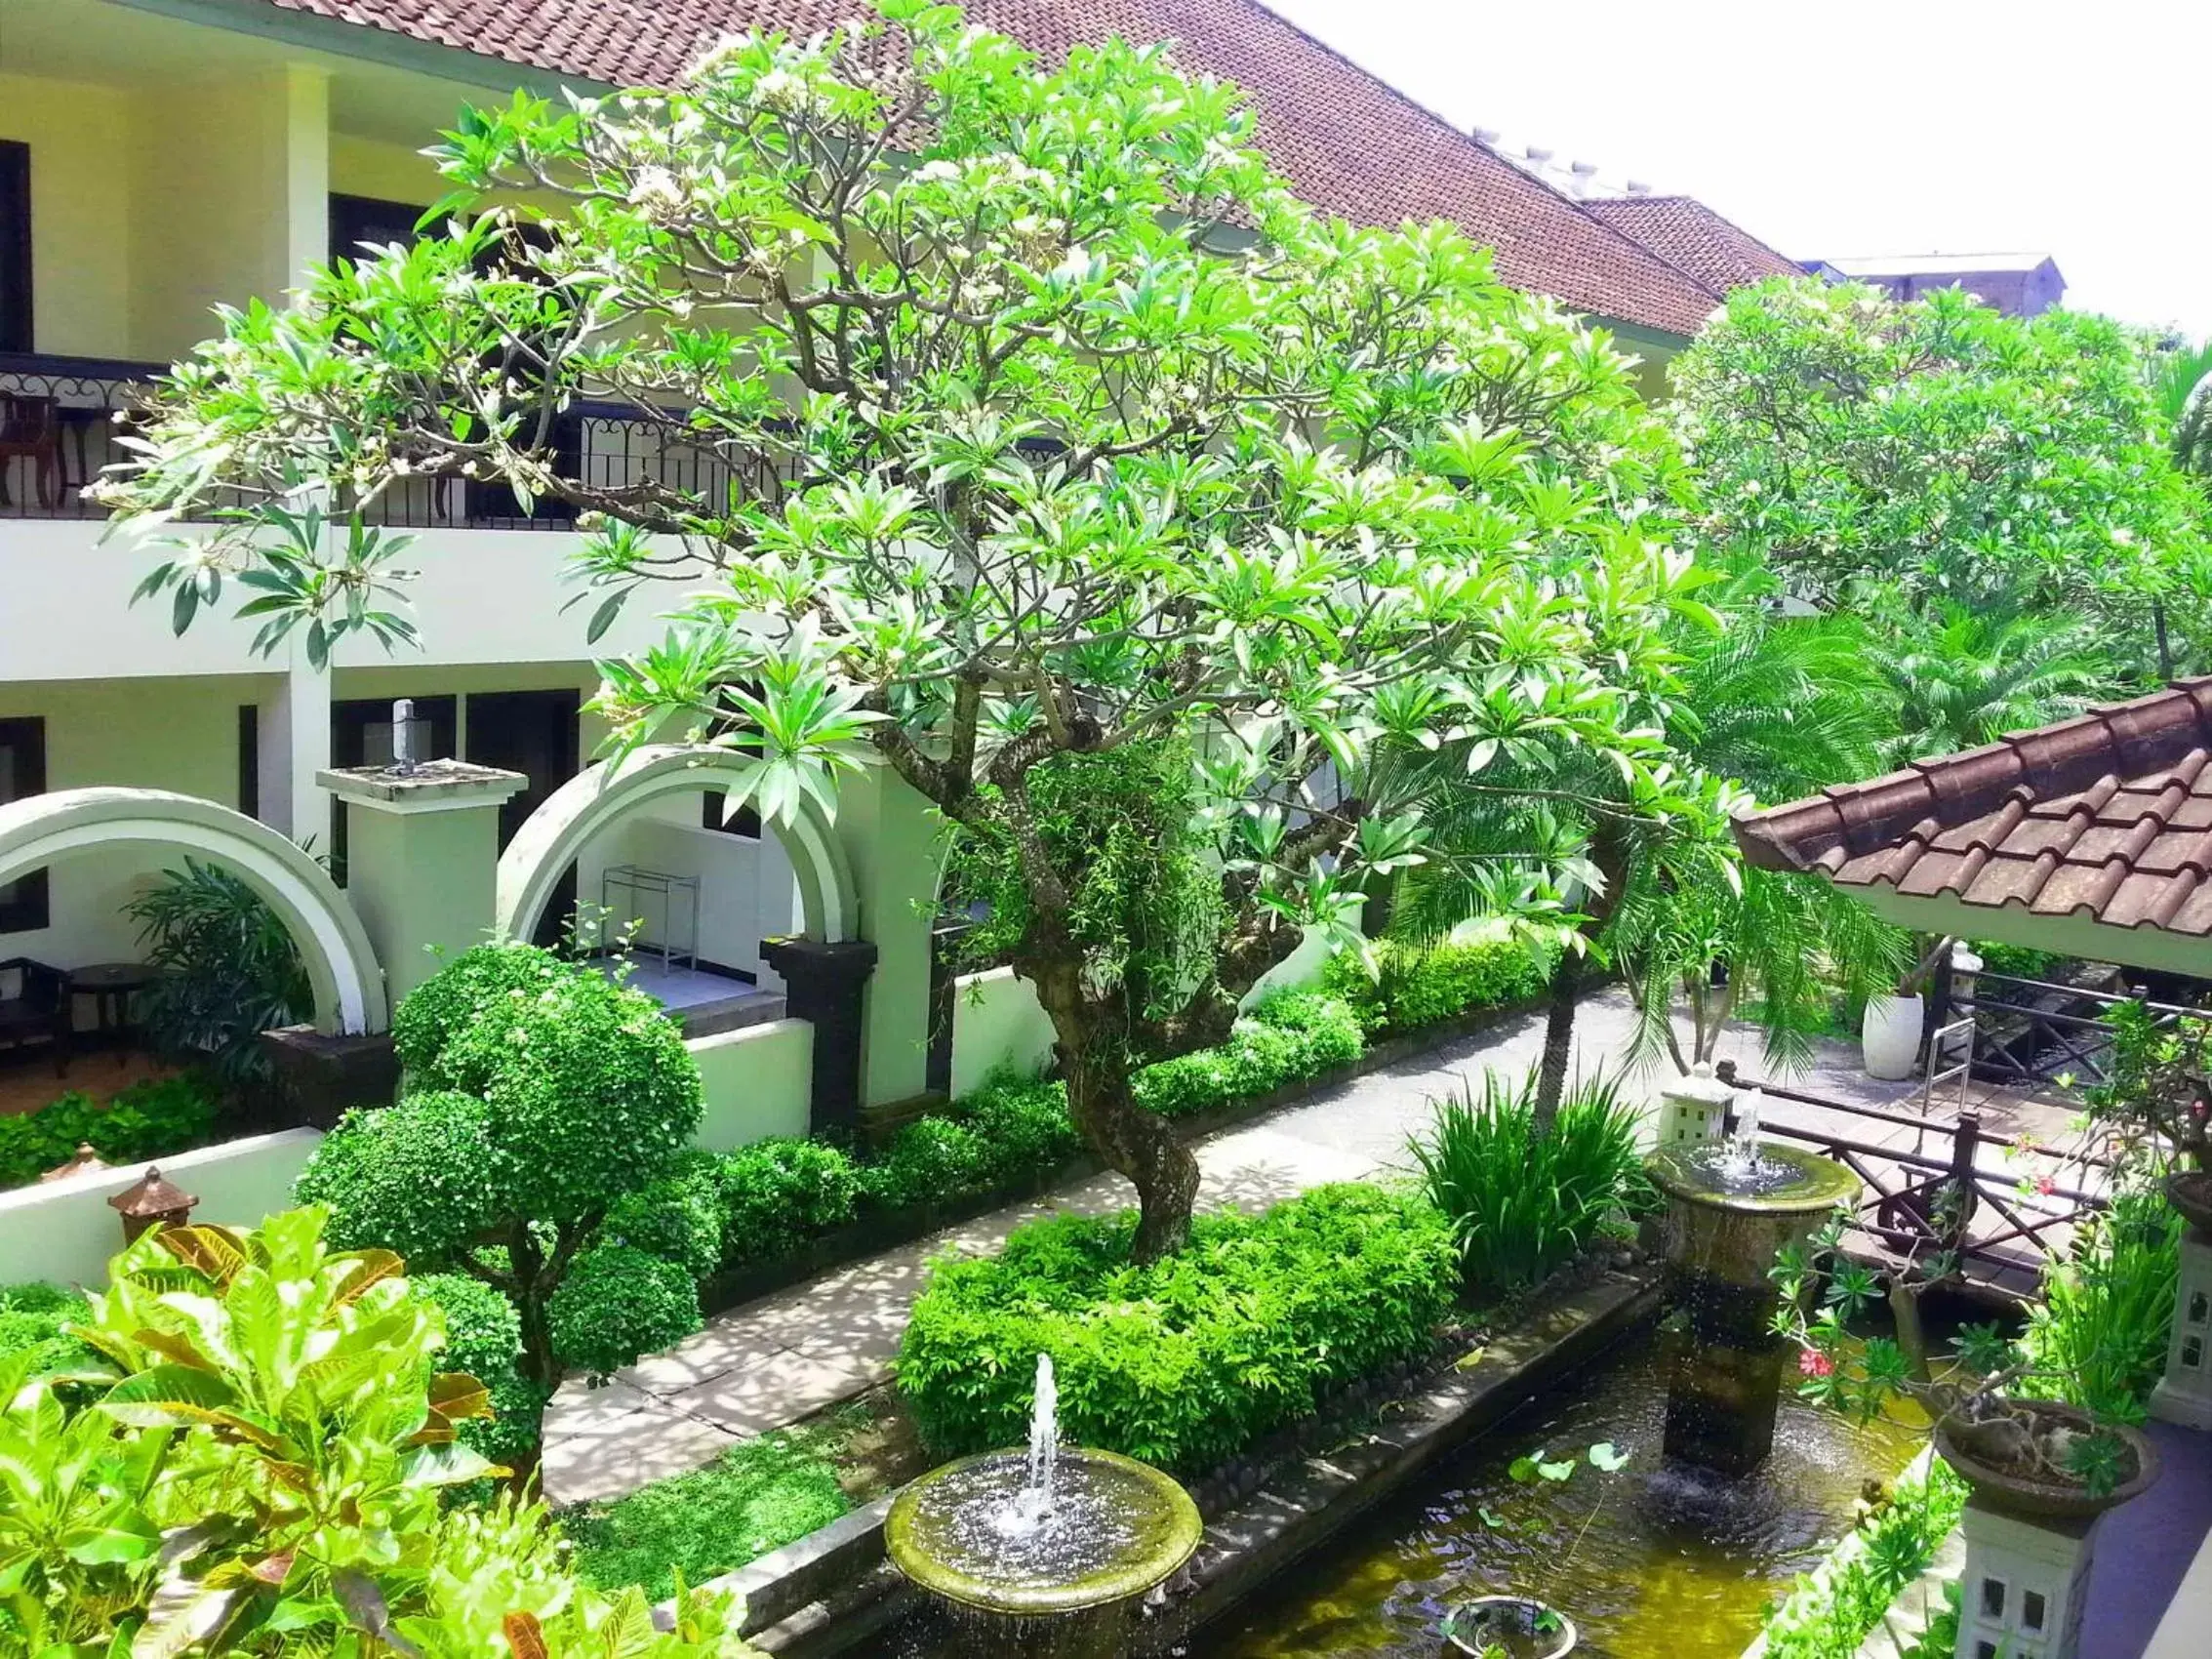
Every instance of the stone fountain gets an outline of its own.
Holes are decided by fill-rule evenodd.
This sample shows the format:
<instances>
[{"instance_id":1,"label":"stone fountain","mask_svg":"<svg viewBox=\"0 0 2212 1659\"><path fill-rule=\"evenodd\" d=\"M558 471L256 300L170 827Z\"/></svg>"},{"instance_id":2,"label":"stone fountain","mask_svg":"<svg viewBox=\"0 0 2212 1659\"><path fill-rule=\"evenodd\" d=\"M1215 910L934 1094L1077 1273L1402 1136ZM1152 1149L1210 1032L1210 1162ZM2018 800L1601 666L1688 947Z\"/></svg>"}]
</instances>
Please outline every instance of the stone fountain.
<instances>
[{"instance_id":1,"label":"stone fountain","mask_svg":"<svg viewBox=\"0 0 2212 1659\"><path fill-rule=\"evenodd\" d=\"M1754 1096L1738 1130L1723 1143L1664 1148L1647 1160L1648 1174L1669 1200L1663 1237L1689 1328L1672 1361L1664 1442L1667 1454L1730 1475L1748 1475L1771 1451L1788 1345L1772 1330L1779 1297L1768 1272L1784 1247L1806 1240L1835 1206L1857 1197L1862 1183L1849 1169L1814 1153L1760 1141Z\"/></svg>"},{"instance_id":2,"label":"stone fountain","mask_svg":"<svg viewBox=\"0 0 2212 1659\"><path fill-rule=\"evenodd\" d=\"M1203 1525L1193 1501L1172 1477L1132 1459L1108 1452L1059 1446L1054 1375L1049 1356L1040 1355L1029 1445L959 1459L912 1482L895 1500L884 1524L887 1552L904 1576L948 1609L962 1630L961 1651L1010 1659L1106 1659L1126 1653L1144 1596L1181 1568L1197 1546Z\"/></svg>"}]
</instances>

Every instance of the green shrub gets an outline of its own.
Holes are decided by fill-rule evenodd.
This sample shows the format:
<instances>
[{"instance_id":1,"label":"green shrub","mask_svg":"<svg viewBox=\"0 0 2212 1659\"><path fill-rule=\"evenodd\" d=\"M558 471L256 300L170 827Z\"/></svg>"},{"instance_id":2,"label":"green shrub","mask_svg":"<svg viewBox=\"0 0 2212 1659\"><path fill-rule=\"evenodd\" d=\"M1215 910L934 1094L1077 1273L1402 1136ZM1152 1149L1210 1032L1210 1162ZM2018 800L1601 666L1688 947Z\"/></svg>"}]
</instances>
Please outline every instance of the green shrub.
<instances>
[{"instance_id":1,"label":"green shrub","mask_svg":"<svg viewBox=\"0 0 2212 1659\"><path fill-rule=\"evenodd\" d=\"M564 1365L600 1380L643 1355L663 1350L701 1330L703 1320L696 1280L682 1266L624 1243L600 1243L581 1252L546 1304L552 1350Z\"/></svg>"},{"instance_id":2,"label":"green shrub","mask_svg":"<svg viewBox=\"0 0 2212 1659\"><path fill-rule=\"evenodd\" d=\"M1378 969L1373 976L1355 954L1340 951L1324 966L1322 990L1351 1006L1370 1034L1400 1034L1475 1010L1511 1004L1542 993L1555 963L1555 951L1519 939L1498 938L1424 946L1384 939L1372 947Z\"/></svg>"},{"instance_id":3,"label":"green shrub","mask_svg":"<svg viewBox=\"0 0 2212 1659\"><path fill-rule=\"evenodd\" d=\"M1430 1200L1452 1221L1469 1288L1485 1292L1508 1290L1537 1282L1586 1249L1641 1168L1635 1138L1638 1113L1619 1099L1616 1080L1601 1076L1577 1082L1562 1103L1550 1135L1538 1137L1534 1120L1535 1070L1515 1085L1486 1072L1481 1092L1436 1102L1431 1130L1409 1144Z\"/></svg>"},{"instance_id":4,"label":"green shrub","mask_svg":"<svg viewBox=\"0 0 2212 1659\"><path fill-rule=\"evenodd\" d=\"M990 1150L973 1126L948 1114L931 1114L905 1126L898 1132L882 1161L865 1167L860 1175L870 1199L888 1209L901 1209L935 1202L951 1202L993 1190L999 1182Z\"/></svg>"},{"instance_id":5,"label":"green shrub","mask_svg":"<svg viewBox=\"0 0 2212 1659\"><path fill-rule=\"evenodd\" d=\"M2115 1194L2111 1211L2084 1226L2067 1259L2046 1265L2037 1300L2031 1304L2023 1347L2038 1373L2024 1392L2053 1394L2108 1419L2140 1423L2150 1393L2162 1373L2168 1351L2183 1221L2157 1192L2123 1191Z\"/></svg>"},{"instance_id":6,"label":"green shrub","mask_svg":"<svg viewBox=\"0 0 2212 1659\"><path fill-rule=\"evenodd\" d=\"M1057 1168L1081 1151L1081 1140L1069 1116L1063 1084L1001 1073L959 1102L955 1110L983 1143L992 1184L1003 1186Z\"/></svg>"},{"instance_id":7,"label":"green shrub","mask_svg":"<svg viewBox=\"0 0 2212 1659\"><path fill-rule=\"evenodd\" d=\"M625 1243L682 1267L697 1279L714 1272L722 1258L724 1211L718 1162L711 1154L693 1151L683 1155L678 1171L624 1196L610 1210L597 1234L601 1241Z\"/></svg>"},{"instance_id":8,"label":"green shrub","mask_svg":"<svg viewBox=\"0 0 2212 1659\"><path fill-rule=\"evenodd\" d=\"M1328 1391L1428 1351L1452 1303L1458 1264L1448 1222L1415 1193L1363 1186L1325 1187L1256 1216L1232 1212L1200 1217L1183 1253L1144 1268L1128 1260L1136 1217L1058 1218L1018 1229L995 1258L940 1258L914 1310L897 1362L898 1383L932 1449L946 1456L1019 1442L1026 1433L1036 1355L1051 1354L1058 1375L1062 1430L1068 1441L1113 1449L1186 1473L1210 1468L1278 1427L1310 1413Z\"/></svg>"},{"instance_id":9,"label":"green shrub","mask_svg":"<svg viewBox=\"0 0 2212 1659\"><path fill-rule=\"evenodd\" d=\"M483 1102L473 1096L450 1090L413 1095L395 1108L349 1110L314 1149L294 1186L296 1201L331 1205L327 1234L335 1248L386 1247L421 1268L443 1268L494 1223L498 1211L483 1175L493 1156Z\"/></svg>"},{"instance_id":10,"label":"green shrub","mask_svg":"<svg viewBox=\"0 0 2212 1659\"><path fill-rule=\"evenodd\" d=\"M1763 1629L1768 1659L1851 1659L1899 1593L1925 1569L1964 1510L1966 1485L1940 1460L1931 1462L1925 1478L1899 1482L1892 1490L1890 1505L1865 1521L1830 1558L1834 1566L1823 1576L1802 1576Z\"/></svg>"},{"instance_id":11,"label":"green shrub","mask_svg":"<svg viewBox=\"0 0 2212 1659\"><path fill-rule=\"evenodd\" d=\"M777 1431L730 1447L709 1467L657 1481L612 1503L563 1517L562 1529L574 1545L576 1569L586 1582L611 1590L636 1584L654 1600L672 1594L677 1576L693 1586L742 1566L838 1518L851 1508L833 1467L807 1432Z\"/></svg>"},{"instance_id":12,"label":"green shrub","mask_svg":"<svg viewBox=\"0 0 2212 1659\"><path fill-rule=\"evenodd\" d=\"M28 1353L33 1372L42 1373L96 1361L90 1350L66 1333L63 1326L89 1319L91 1310L85 1298L75 1290L34 1281L0 1287L0 1362Z\"/></svg>"},{"instance_id":13,"label":"green shrub","mask_svg":"<svg viewBox=\"0 0 2212 1659\"><path fill-rule=\"evenodd\" d=\"M81 1091L69 1091L34 1113L0 1116L0 1188L26 1185L74 1156L79 1147L88 1144L108 1164L136 1163L209 1144L218 1117L218 1101L206 1082L193 1073L142 1080L120 1091L104 1109Z\"/></svg>"},{"instance_id":14,"label":"green shrub","mask_svg":"<svg viewBox=\"0 0 2212 1659\"><path fill-rule=\"evenodd\" d=\"M186 858L183 870L170 870L123 910L139 926L144 960L160 972L139 998L138 1017L145 1039L157 1053L209 1069L228 1088L263 1082L272 1075L260 1033L305 1019L314 1011L311 982L286 923L252 885L227 869Z\"/></svg>"},{"instance_id":15,"label":"green shrub","mask_svg":"<svg viewBox=\"0 0 2212 1659\"><path fill-rule=\"evenodd\" d=\"M725 1265L781 1259L797 1251L815 1237L850 1223L862 1193L859 1171L850 1156L837 1147L814 1140L777 1137L755 1142L721 1157L715 1170L722 1215L721 1260Z\"/></svg>"},{"instance_id":16,"label":"green shrub","mask_svg":"<svg viewBox=\"0 0 2212 1659\"><path fill-rule=\"evenodd\" d=\"M2003 944L1976 942L1969 948L1982 958L1984 970L1994 975L2048 982L2071 958L2060 952Z\"/></svg>"},{"instance_id":17,"label":"green shrub","mask_svg":"<svg viewBox=\"0 0 2212 1659\"><path fill-rule=\"evenodd\" d=\"M467 1373L485 1386L489 1394L493 1416L461 1421L456 1427L460 1443L500 1464L527 1455L538 1443L544 1392L523 1378L518 1363L521 1354L520 1320L511 1302L493 1286L462 1275L432 1274L410 1276L408 1283L412 1296L437 1309L442 1318L446 1343L436 1354L433 1370Z\"/></svg>"},{"instance_id":18,"label":"green shrub","mask_svg":"<svg viewBox=\"0 0 2212 1659\"><path fill-rule=\"evenodd\" d=\"M1133 1080L1138 1104L1169 1117L1185 1116L1264 1095L1357 1058L1364 1046L1356 1013L1339 998L1278 991L1236 1025L1227 1043L1144 1068Z\"/></svg>"}]
</instances>

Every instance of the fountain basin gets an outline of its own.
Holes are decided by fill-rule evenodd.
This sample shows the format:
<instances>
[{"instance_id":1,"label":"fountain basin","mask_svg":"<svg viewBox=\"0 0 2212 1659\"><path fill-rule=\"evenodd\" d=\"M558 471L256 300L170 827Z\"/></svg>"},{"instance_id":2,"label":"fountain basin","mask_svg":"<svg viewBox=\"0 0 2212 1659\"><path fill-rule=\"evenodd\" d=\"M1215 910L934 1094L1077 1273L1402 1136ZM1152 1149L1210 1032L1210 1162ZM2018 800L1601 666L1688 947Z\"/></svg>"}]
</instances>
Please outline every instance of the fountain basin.
<instances>
[{"instance_id":1,"label":"fountain basin","mask_svg":"<svg viewBox=\"0 0 2212 1659\"><path fill-rule=\"evenodd\" d=\"M1180 1569L1198 1546L1203 1524L1194 1502L1174 1478L1131 1458L1089 1448L1062 1448L1055 1459L1051 1511L1040 1518L1022 1515L1019 1504L1031 1463L1024 1448L989 1452L955 1461L912 1482L894 1501L885 1520L886 1551L901 1572L922 1591L959 1610L1020 1625L1008 1649L1025 1653L1111 1654L1143 1596Z\"/></svg>"},{"instance_id":2,"label":"fountain basin","mask_svg":"<svg viewBox=\"0 0 2212 1659\"><path fill-rule=\"evenodd\" d=\"M1810 1235L1825 1215L1860 1194L1862 1181L1843 1165L1797 1148L1756 1142L1756 1170L1749 1178L1733 1182L1724 1171L1724 1150L1716 1147L1671 1147L1653 1153L1646 1160L1647 1174L1670 1200L1664 1228L1666 1256L1676 1267L1730 1285L1763 1291L1778 1251Z\"/></svg>"}]
</instances>

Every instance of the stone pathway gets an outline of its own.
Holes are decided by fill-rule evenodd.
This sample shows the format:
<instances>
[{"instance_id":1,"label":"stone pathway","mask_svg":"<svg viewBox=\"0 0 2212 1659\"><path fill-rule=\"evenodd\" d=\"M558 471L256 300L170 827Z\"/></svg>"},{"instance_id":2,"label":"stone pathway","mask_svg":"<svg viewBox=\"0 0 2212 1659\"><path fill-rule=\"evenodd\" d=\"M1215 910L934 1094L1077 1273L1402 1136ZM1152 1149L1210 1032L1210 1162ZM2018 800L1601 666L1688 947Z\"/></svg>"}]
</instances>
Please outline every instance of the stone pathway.
<instances>
[{"instance_id":1,"label":"stone pathway","mask_svg":"<svg viewBox=\"0 0 2212 1659\"><path fill-rule=\"evenodd\" d=\"M569 1383L547 1409L543 1477L546 1494L559 1503L612 1497L665 1476L704 1465L737 1441L797 1421L884 1382L930 1259L948 1249L977 1255L994 1249L1012 1229L1050 1213L1106 1213L1132 1201L1127 1182L1109 1173L1033 1203L1003 1210L723 1314L694 1338L630 1366L599 1390ZM1544 1019L1530 1015L1339 1086L1200 1144L1201 1207L1262 1207L1320 1185L1403 1166L1406 1140L1428 1121L1430 1101L1478 1083L1486 1068L1517 1075L1541 1056ZM1917 1096L1917 1085L1873 1083L1859 1072L1856 1048L1830 1043L1795 1086L1832 1098L1899 1107ZM1615 989L1586 1001L1577 1022L1579 1067L1621 1065L1633 1020L1626 995ZM1913 1132L1813 1109L1771 1108L1768 1120L1800 1121L1880 1144L1910 1143ZM2058 1110L1991 1097L1984 1114L2007 1135L2027 1126L2048 1139L2065 1127ZM1756 1040L1740 1038L1750 1072ZM1635 1083L1648 1092L1661 1073L1647 1072ZM1949 1149L1930 1136L1932 1156Z\"/></svg>"}]
</instances>

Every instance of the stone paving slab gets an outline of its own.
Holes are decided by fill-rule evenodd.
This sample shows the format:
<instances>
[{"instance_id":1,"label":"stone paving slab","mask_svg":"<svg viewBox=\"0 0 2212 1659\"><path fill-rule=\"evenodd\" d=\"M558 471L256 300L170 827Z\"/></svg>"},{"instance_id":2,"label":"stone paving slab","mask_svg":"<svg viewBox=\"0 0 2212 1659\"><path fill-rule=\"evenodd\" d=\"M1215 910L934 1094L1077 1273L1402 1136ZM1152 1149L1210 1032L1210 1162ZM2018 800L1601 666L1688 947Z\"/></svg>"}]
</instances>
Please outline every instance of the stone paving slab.
<instances>
[{"instance_id":1,"label":"stone paving slab","mask_svg":"<svg viewBox=\"0 0 2212 1659\"><path fill-rule=\"evenodd\" d=\"M931 1260L947 1249L975 1255L994 1250L1014 1228L1051 1214L1105 1214L1134 1201L1128 1182L1106 1173L1039 1199L986 1215L720 1315L696 1336L622 1371L609 1391L565 1385L545 1413L544 1490L557 1502L608 1497L711 1459L737 1438L798 1421L884 1382ZM1478 1085L1486 1068L1518 1074L1540 1058L1545 1020L1530 1014L1337 1086L1199 1145L1201 1208L1265 1207L1318 1186L1406 1168L1405 1142L1428 1122L1433 1101ZM1864 1077L1854 1046L1829 1042L1809 1068L1780 1081L1828 1098L1917 1111L1918 1083L1882 1083ZM1624 993L1614 989L1586 1000L1577 1021L1578 1069L1624 1066L1634 1016ZM1794 1122L1875 1144L1909 1147L1916 1132L1816 1108L1771 1102L1766 1120ZM1975 1087L1987 1122L2058 1143L2071 1112ZM1747 1073L1761 1074L1754 1033L1735 1037ZM1630 1075L1630 1093L1650 1094L1669 1072L1663 1067ZM1930 1155L1948 1155L1948 1138L1929 1133Z\"/></svg>"}]
</instances>

